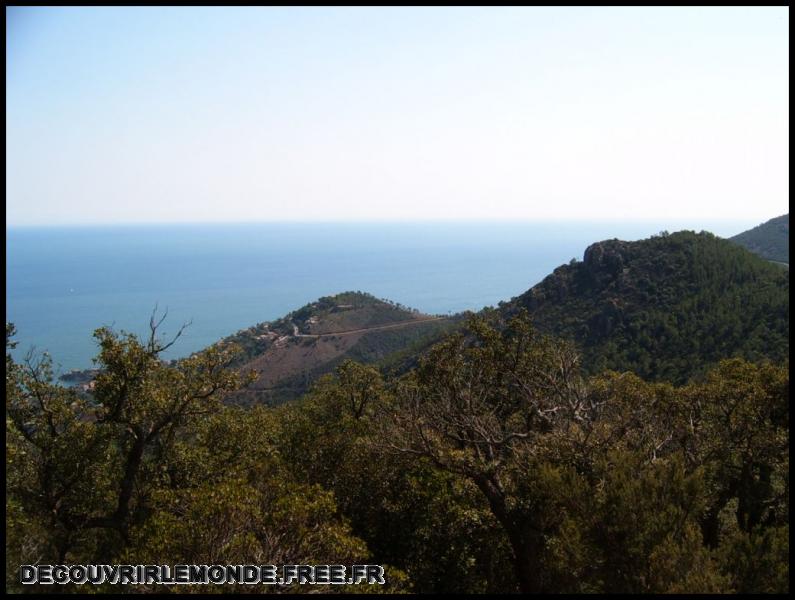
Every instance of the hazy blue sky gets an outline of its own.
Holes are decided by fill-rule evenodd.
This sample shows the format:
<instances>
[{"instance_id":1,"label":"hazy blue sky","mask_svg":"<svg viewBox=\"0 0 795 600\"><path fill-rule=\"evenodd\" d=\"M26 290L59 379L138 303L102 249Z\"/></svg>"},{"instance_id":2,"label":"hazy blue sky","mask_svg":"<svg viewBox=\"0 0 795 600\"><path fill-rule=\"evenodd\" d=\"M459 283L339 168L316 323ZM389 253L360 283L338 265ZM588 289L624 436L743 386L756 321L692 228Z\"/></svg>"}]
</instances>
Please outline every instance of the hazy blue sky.
<instances>
[{"instance_id":1,"label":"hazy blue sky","mask_svg":"<svg viewBox=\"0 0 795 600\"><path fill-rule=\"evenodd\" d=\"M9 224L281 220L343 220L469 218L521 219L747 219L757 223L788 211L788 9L782 8L484 8L445 9L277 8L19 8L7 10L7 217Z\"/></svg>"}]
</instances>

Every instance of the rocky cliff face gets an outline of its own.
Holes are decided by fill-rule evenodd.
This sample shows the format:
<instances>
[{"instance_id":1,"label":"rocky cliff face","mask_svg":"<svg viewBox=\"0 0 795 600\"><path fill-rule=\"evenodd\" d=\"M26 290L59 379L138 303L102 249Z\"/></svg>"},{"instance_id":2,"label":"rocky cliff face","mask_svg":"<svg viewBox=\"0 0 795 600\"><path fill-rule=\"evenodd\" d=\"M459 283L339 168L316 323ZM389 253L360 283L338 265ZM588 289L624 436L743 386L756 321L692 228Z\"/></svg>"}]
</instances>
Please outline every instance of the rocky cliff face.
<instances>
[{"instance_id":1,"label":"rocky cliff face","mask_svg":"<svg viewBox=\"0 0 795 600\"><path fill-rule=\"evenodd\" d=\"M607 273L615 275L624 268L625 261L624 256L630 244L616 239L594 243L587 248L584 253L583 264L590 271L594 273Z\"/></svg>"}]
</instances>

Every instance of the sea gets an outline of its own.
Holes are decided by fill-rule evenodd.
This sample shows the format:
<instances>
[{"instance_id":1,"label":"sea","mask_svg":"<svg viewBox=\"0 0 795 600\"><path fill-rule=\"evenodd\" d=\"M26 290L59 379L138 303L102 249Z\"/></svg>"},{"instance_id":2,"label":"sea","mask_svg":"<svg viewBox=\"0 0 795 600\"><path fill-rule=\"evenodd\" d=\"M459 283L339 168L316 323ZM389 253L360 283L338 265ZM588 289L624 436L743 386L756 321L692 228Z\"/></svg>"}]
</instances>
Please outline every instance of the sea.
<instances>
[{"instance_id":1,"label":"sea","mask_svg":"<svg viewBox=\"0 0 795 600\"><path fill-rule=\"evenodd\" d=\"M663 231L706 230L727 238L757 224L743 221L711 221L671 222L663 219L653 222L417 222L383 223L283 223L14 227L6 228L6 321L15 324L17 347L11 352L17 361L29 354L49 352L57 375L73 369L91 368L98 349L92 332L103 325L143 336L154 309L159 316L168 311L160 332L168 338L184 323L191 322L180 338L164 357L184 357L222 338L260 322L276 319L318 298L346 291L362 291L432 314L444 315L469 310L476 311L521 294L570 259L581 259L588 244L606 239L638 240Z\"/></svg>"}]
</instances>

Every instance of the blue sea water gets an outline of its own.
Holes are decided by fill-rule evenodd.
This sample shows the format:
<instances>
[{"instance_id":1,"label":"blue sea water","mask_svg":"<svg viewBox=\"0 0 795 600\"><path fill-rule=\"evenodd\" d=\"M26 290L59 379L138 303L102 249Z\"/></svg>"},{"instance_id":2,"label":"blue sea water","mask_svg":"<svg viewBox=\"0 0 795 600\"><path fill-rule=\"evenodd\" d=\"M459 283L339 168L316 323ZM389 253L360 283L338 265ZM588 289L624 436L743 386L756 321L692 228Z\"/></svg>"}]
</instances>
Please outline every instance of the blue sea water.
<instances>
[{"instance_id":1,"label":"blue sea water","mask_svg":"<svg viewBox=\"0 0 795 600\"><path fill-rule=\"evenodd\" d=\"M719 235L732 235L754 225L746 222L692 223L616 223L530 222L502 223L298 223L7 228L6 321L16 324L18 345L14 354L18 359L32 348L50 353L59 372L91 367L97 348L91 332L102 325L144 334L153 308L169 309L162 333L173 333L184 321L193 321L167 357L185 356L254 323L275 319L322 296L357 289L434 314L480 309L524 292L558 266L582 255L587 245L606 238L640 239L665 229L708 229Z\"/></svg>"}]
</instances>

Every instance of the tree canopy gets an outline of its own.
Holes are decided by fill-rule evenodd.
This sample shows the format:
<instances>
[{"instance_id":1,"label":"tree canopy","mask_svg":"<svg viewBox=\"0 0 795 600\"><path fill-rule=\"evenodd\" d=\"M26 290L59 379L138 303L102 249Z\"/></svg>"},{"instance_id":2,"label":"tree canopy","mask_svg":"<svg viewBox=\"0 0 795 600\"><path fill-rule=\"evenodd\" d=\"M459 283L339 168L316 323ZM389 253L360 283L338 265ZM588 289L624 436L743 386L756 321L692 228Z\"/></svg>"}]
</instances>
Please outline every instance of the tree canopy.
<instances>
[{"instance_id":1,"label":"tree canopy","mask_svg":"<svg viewBox=\"0 0 795 600\"><path fill-rule=\"evenodd\" d=\"M149 341L103 329L97 330L99 376L90 395L54 385L48 357L16 362L6 353L7 591L42 591L18 584L20 564L351 564L365 562L385 565L386 586L331 586L328 591L457 592L788 592L788 364L755 363L739 358L721 361L702 378L682 385L645 380L629 372L587 372L574 345L539 332L521 311L502 324L478 317L436 346L409 373L387 378L376 368L346 360L301 399L281 406L245 409L224 403L224 398L245 383L236 370L234 345L219 346L172 364L158 358L166 343L157 338L155 323ZM250 591L307 591L296 585L286 590L263 586ZM13 327L7 327L7 346L13 345Z\"/></svg>"}]
</instances>

